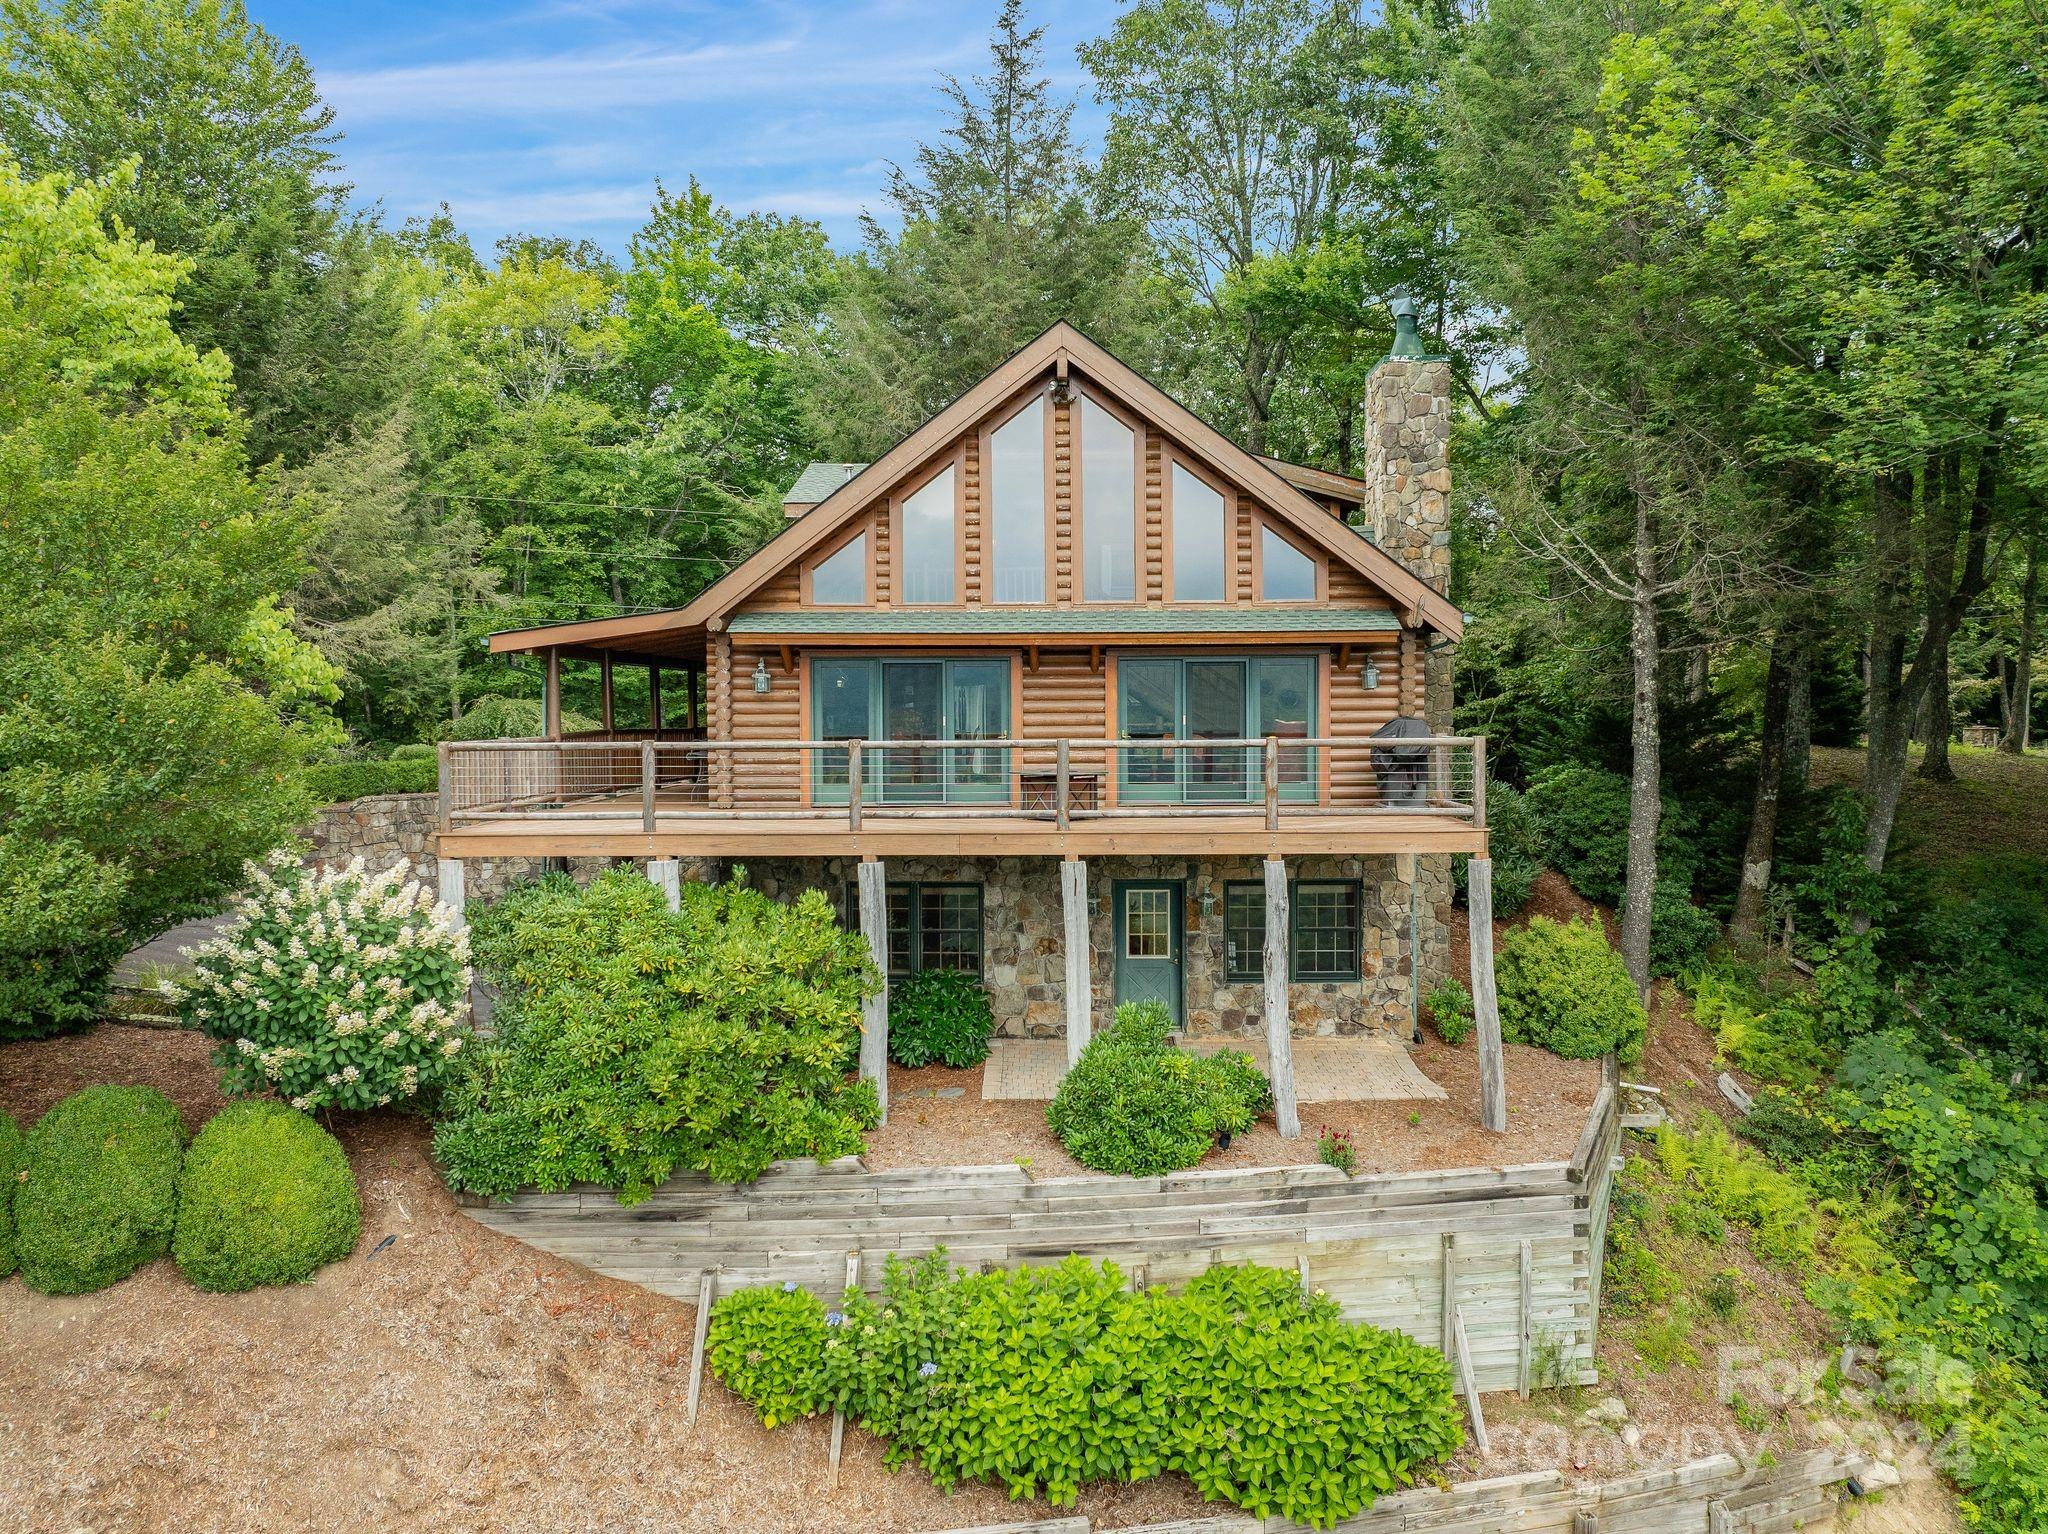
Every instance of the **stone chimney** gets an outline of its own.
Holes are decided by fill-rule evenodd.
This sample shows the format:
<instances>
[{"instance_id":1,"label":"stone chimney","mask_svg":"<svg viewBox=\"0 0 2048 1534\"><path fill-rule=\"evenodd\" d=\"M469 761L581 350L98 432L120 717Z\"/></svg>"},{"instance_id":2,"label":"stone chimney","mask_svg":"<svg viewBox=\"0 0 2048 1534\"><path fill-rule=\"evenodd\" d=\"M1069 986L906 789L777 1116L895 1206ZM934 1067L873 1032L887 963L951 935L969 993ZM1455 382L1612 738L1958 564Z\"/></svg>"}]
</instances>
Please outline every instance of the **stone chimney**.
<instances>
[{"instance_id":1,"label":"stone chimney","mask_svg":"<svg viewBox=\"0 0 2048 1534\"><path fill-rule=\"evenodd\" d=\"M1450 572L1449 465L1451 367L1448 358L1426 353L1417 332L1415 302L1404 289L1391 297L1396 333L1389 355L1368 376L1366 390L1368 448L1364 467L1366 527L1377 544L1439 592L1447 592ZM1449 651L1436 648L1423 656L1425 679L1422 713L1434 730L1450 729L1451 673ZM1414 711L1413 700L1404 700L1407 711Z\"/></svg>"}]
</instances>

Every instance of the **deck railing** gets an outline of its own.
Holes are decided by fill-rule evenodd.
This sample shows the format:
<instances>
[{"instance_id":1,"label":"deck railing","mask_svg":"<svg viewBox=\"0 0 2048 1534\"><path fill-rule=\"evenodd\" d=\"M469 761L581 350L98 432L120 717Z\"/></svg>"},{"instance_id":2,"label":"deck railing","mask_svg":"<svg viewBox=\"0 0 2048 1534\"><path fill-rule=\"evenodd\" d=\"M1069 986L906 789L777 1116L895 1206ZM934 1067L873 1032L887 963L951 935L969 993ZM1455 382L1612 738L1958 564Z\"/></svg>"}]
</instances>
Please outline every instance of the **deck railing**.
<instances>
[{"instance_id":1,"label":"deck railing","mask_svg":"<svg viewBox=\"0 0 2048 1534\"><path fill-rule=\"evenodd\" d=\"M1404 739L1301 737L1194 739L992 739L915 741L506 740L444 743L440 750L441 825L559 816L640 822L650 832L664 822L706 817L840 821L856 830L873 817L1026 819L1064 828L1078 821L1145 816L1258 818L1274 830L1291 816L1435 814L1484 825L1484 737L1445 736Z\"/></svg>"}]
</instances>

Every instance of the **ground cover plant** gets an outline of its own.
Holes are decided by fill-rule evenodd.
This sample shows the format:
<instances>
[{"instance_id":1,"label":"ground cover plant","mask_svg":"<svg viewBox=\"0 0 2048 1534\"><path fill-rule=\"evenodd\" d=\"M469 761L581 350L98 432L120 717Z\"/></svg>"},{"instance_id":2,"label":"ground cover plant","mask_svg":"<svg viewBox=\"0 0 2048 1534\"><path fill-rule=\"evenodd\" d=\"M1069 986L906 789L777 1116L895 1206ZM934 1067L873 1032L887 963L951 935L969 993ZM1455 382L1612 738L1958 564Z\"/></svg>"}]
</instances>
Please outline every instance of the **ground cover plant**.
<instances>
[{"instance_id":1,"label":"ground cover plant","mask_svg":"<svg viewBox=\"0 0 2048 1534\"><path fill-rule=\"evenodd\" d=\"M1425 1001L1432 1021L1444 1043L1457 1046L1470 1036L1475 1022L1473 1001L1468 988L1455 979L1447 978L1434 987Z\"/></svg>"},{"instance_id":2,"label":"ground cover plant","mask_svg":"<svg viewBox=\"0 0 2048 1534\"><path fill-rule=\"evenodd\" d=\"M978 977L956 969L925 969L891 985L889 996L889 1055L895 1063L912 1068L935 1064L964 1069L988 1058L994 1015L988 989Z\"/></svg>"},{"instance_id":3,"label":"ground cover plant","mask_svg":"<svg viewBox=\"0 0 2048 1534\"><path fill-rule=\"evenodd\" d=\"M0 1279L12 1274L18 1264L15 1235L14 1194L21 1166L23 1136L12 1116L0 1109Z\"/></svg>"},{"instance_id":4,"label":"ground cover plant","mask_svg":"<svg viewBox=\"0 0 2048 1534\"><path fill-rule=\"evenodd\" d=\"M1204 1056L1173 1046L1171 1017L1163 1003L1147 1002L1119 1005L1110 1025L1092 1039L1063 1079L1047 1114L1048 1124L1074 1158L1094 1170L1138 1176L1156 1175L1196 1165L1220 1138L1243 1132L1272 1104L1270 1083L1244 1052L1227 1050Z\"/></svg>"},{"instance_id":5,"label":"ground cover plant","mask_svg":"<svg viewBox=\"0 0 2048 1534\"><path fill-rule=\"evenodd\" d=\"M712 1368L769 1422L836 1408L887 1441L889 1464L917 1463L942 1489L983 1478L1066 1507L1090 1480L1137 1481L1171 1470L1186 1474L1203 1494L1250 1511L1327 1528L1414 1481L1418 1468L1456 1450L1464 1434L1445 1359L1403 1335L1342 1320L1333 1301L1303 1292L1296 1273L1252 1267L1213 1267L1179 1292L1128 1289L1115 1266L1073 1257L1053 1268L958 1274L939 1251L912 1263L892 1258L879 1300L852 1289L832 1309L796 1286L742 1292L718 1303L711 1322Z\"/></svg>"},{"instance_id":6,"label":"ground cover plant","mask_svg":"<svg viewBox=\"0 0 2048 1534\"><path fill-rule=\"evenodd\" d=\"M200 1289L233 1293L259 1286L300 1282L351 1252L360 1230L361 1214L354 1177L340 1142L305 1114L275 1102L239 1102L231 1104L206 1123L187 1150L178 1179L178 1211L171 1251L181 1271Z\"/></svg>"},{"instance_id":7,"label":"ground cover plant","mask_svg":"<svg viewBox=\"0 0 2048 1534\"><path fill-rule=\"evenodd\" d=\"M107 1287L170 1249L176 1208L176 1186L184 1144L184 1127L175 1104L151 1087L106 1085L86 1088L58 1102L31 1128L22 1147L21 1171L14 1187L14 1215L20 1271L31 1287L48 1294L80 1294Z\"/></svg>"},{"instance_id":8,"label":"ground cover plant","mask_svg":"<svg viewBox=\"0 0 2048 1534\"><path fill-rule=\"evenodd\" d=\"M236 918L216 939L190 950L193 976L182 984L166 983L187 1021L217 1041L224 1091L236 1096L275 1092L299 1109L365 1109L430 1096L450 1078L467 1038L468 940L402 862L372 877L357 858L343 868L311 872L282 850L265 865L251 865L247 887L235 905Z\"/></svg>"},{"instance_id":9,"label":"ground cover plant","mask_svg":"<svg viewBox=\"0 0 2048 1534\"><path fill-rule=\"evenodd\" d=\"M1611 948L1599 921L1581 918L1563 924L1538 915L1526 926L1510 930L1501 937L1497 958L1498 1002L1504 1040L1535 1045L1569 1059L1599 1058L1612 1050L1626 1063L1640 1058L1647 1033L1647 1014L1618 953Z\"/></svg>"},{"instance_id":10,"label":"ground cover plant","mask_svg":"<svg viewBox=\"0 0 2048 1534\"><path fill-rule=\"evenodd\" d=\"M778 1158L856 1154L879 1112L872 1083L848 1079L857 1059L861 1001L878 983L861 936L841 929L825 896L811 891L787 906L739 883L683 885L679 911L670 912L662 891L631 869L618 869L580 888L565 876L550 876L472 914L477 960L501 989L494 1038L477 1048L446 1096L435 1135L435 1151L453 1187L485 1195L590 1182L617 1189L623 1202L643 1199L672 1171L699 1171L721 1180L748 1181Z\"/></svg>"}]
</instances>

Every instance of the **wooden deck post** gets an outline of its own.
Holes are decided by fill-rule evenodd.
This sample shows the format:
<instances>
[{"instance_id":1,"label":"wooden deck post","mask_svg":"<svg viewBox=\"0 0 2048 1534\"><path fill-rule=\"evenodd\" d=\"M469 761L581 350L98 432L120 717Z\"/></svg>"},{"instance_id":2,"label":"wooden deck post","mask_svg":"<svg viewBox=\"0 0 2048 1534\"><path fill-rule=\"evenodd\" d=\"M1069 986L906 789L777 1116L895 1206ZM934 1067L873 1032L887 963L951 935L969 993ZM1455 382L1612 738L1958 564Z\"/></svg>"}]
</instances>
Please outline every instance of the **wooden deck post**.
<instances>
[{"instance_id":1,"label":"wooden deck post","mask_svg":"<svg viewBox=\"0 0 2048 1534\"><path fill-rule=\"evenodd\" d=\"M658 732L664 728L662 687L662 668L657 663L648 663L649 689L649 727Z\"/></svg>"},{"instance_id":2,"label":"wooden deck post","mask_svg":"<svg viewBox=\"0 0 2048 1534\"><path fill-rule=\"evenodd\" d=\"M649 859L646 865L646 878L662 890L669 910L675 912L680 910L680 865L678 859L668 858Z\"/></svg>"},{"instance_id":3,"label":"wooden deck post","mask_svg":"<svg viewBox=\"0 0 2048 1534\"><path fill-rule=\"evenodd\" d=\"M1064 933L1066 1058L1069 1070L1077 1063L1092 1034L1092 961L1087 904L1087 863L1077 858L1067 858L1060 863Z\"/></svg>"},{"instance_id":4,"label":"wooden deck post","mask_svg":"<svg viewBox=\"0 0 2048 1534\"><path fill-rule=\"evenodd\" d=\"M545 650L544 698L543 703L543 735L546 740L557 741L561 740L561 659L558 647Z\"/></svg>"},{"instance_id":5,"label":"wooden deck post","mask_svg":"<svg viewBox=\"0 0 2048 1534\"><path fill-rule=\"evenodd\" d=\"M609 733L614 727L614 704L613 659L609 652L601 652L599 657L600 677L600 713L602 729Z\"/></svg>"},{"instance_id":6,"label":"wooden deck post","mask_svg":"<svg viewBox=\"0 0 2048 1534\"><path fill-rule=\"evenodd\" d=\"M641 743L641 776L642 822L644 832L652 836L657 827L657 773L656 746L653 740L646 740Z\"/></svg>"},{"instance_id":7,"label":"wooden deck post","mask_svg":"<svg viewBox=\"0 0 2048 1534\"><path fill-rule=\"evenodd\" d=\"M863 1029L859 1055L860 1073L875 1082L881 1110L881 1122L886 1124L888 1105L888 967L887 902L884 864L880 859L868 858L858 866L857 886L861 930L868 943L873 963L883 980L879 990L863 1002Z\"/></svg>"},{"instance_id":8,"label":"wooden deck post","mask_svg":"<svg viewBox=\"0 0 2048 1534\"><path fill-rule=\"evenodd\" d=\"M1292 1066L1288 987L1289 953L1289 900L1285 864L1279 856L1265 859L1264 1011L1269 1057L1269 1069L1279 1132L1284 1139L1298 1139L1301 1133Z\"/></svg>"},{"instance_id":9,"label":"wooden deck post","mask_svg":"<svg viewBox=\"0 0 2048 1534\"><path fill-rule=\"evenodd\" d=\"M452 930L459 932L466 931L466 906L464 886L464 872L461 860L443 855L437 858L438 896L441 904L447 907L452 914L450 923Z\"/></svg>"},{"instance_id":10,"label":"wooden deck post","mask_svg":"<svg viewBox=\"0 0 2048 1534\"><path fill-rule=\"evenodd\" d=\"M1471 989L1478 1040L1481 1086L1481 1115L1484 1128L1501 1133L1507 1129L1507 1100L1494 964L1491 905L1491 858L1473 855L1468 866L1469 945Z\"/></svg>"}]
</instances>

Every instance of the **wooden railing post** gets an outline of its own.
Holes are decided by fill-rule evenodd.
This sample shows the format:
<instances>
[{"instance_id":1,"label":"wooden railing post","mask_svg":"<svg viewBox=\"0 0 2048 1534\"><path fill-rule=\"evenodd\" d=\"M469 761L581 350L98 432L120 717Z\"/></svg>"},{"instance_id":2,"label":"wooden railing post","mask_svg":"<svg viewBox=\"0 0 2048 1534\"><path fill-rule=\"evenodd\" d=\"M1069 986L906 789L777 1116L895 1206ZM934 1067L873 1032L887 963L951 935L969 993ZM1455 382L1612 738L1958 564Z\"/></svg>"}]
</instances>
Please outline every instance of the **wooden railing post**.
<instances>
[{"instance_id":1,"label":"wooden railing post","mask_svg":"<svg viewBox=\"0 0 2048 1534\"><path fill-rule=\"evenodd\" d=\"M1483 830L1486 824L1486 738L1481 736L1474 739L1472 746L1473 779L1472 796L1474 826Z\"/></svg>"},{"instance_id":2,"label":"wooden railing post","mask_svg":"<svg viewBox=\"0 0 2048 1534\"><path fill-rule=\"evenodd\" d=\"M864 740L857 740L848 743L848 808L849 830L859 832L862 824Z\"/></svg>"},{"instance_id":3,"label":"wooden railing post","mask_svg":"<svg viewBox=\"0 0 2048 1534\"><path fill-rule=\"evenodd\" d=\"M1070 742L1068 738L1062 737L1056 741L1056 801L1055 808L1057 829L1063 832L1069 828L1070 816L1070 789L1071 777Z\"/></svg>"},{"instance_id":4,"label":"wooden railing post","mask_svg":"<svg viewBox=\"0 0 2048 1534\"><path fill-rule=\"evenodd\" d=\"M1269 735L1264 739L1264 789L1266 824L1268 831L1277 831L1279 827L1279 788L1278 743L1276 737Z\"/></svg>"},{"instance_id":5,"label":"wooden railing post","mask_svg":"<svg viewBox=\"0 0 2048 1534\"><path fill-rule=\"evenodd\" d=\"M453 785L451 761L451 743L444 741L437 744L438 826L444 833L451 828L453 805L452 799Z\"/></svg>"},{"instance_id":6,"label":"wooden railing post","mask_svg":"<svg viewBox=\"0 0 2048 1534\"><path fill-rule=\"evenodd\" d=\"M643 830L651 835L656 829L656 749L652 741L642 742L641 757L641 777Z\"/></svg>"}]
</instances>

